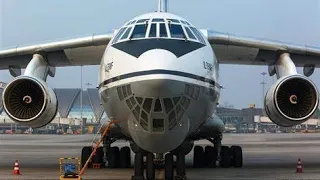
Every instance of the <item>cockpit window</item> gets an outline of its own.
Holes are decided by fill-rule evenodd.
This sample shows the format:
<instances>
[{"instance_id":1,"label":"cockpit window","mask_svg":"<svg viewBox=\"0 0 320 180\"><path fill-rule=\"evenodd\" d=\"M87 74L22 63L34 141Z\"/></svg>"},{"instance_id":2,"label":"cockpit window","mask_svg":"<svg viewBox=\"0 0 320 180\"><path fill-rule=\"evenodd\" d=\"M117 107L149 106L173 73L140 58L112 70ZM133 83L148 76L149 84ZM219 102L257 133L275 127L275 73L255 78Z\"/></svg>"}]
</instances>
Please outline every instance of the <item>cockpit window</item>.
<instances>
[{"instance_id":1,"label":"cockpit window","mask_svg":"<svg viewBox=\"0 0 320 180\"><path fill-rule=\"evenodd\" d=\"M149 35L149 37L157 37L157 25L158 24L154 23L152 24L151 25Z\"/></svg>"},{"instance_id":2,"label":"cockpit window","mask_svg":"<svg viewBox=\"0 0 320 180\"><path fill-rule=\"evenodd\" d=\"M115 37L113 41L113 43L116 43L120 37L121 37L123 33L126 29L127 28L122 28L122 30L121 28Z\"/></svg>"},{"instance_id":3,"label":"cockpit window","mask_svg":"<svg viewBox=\"0 0 320 180\"><path fill-rule=\"evenodd\" d=\"M195 34L194 36L193 34L189 28L190 27L185 27L185 29L187 33L189 38L195 40L196 40Z\"/></svg>"},{"instance_id":4,"label":"cockpit window","mask_svg":"<svg viewBox=\"0 0 320 180\"><path fill-rule=\"evenodd\" d=\"M144 38L146 35L147 26L145 25L136 25L132 33L132 34L131 38L133 39L140 38Z\"/></svg>"},{"instance_id":5,"label":"cockpit window","mask_svg":"<svg viewBox=\"0 0 320 180\"><path fill-rule=\"evenodd\" d=\"M188 24L185 22L186 21L181 20L181 22L186 25Z\"/></svg>"},{"instance_id":6,"label":"cockpit window","mask_svg":"<svg viewBox=\"0 0 320 180\"><path fill-rule=\"evenodd\" d=\"M141 19L136 22L137 23L143 23L147 21L148 20L150 19Z\"/></svg>"},{"instance_id":7,"label":"cockpit window","mask_svg":"<svg viewBox=\"0 0 320 180\"><path fill-rule=\"evenodd\" d=\"M168 37L168 35L166 27L164 23L161 23L160 26L160 37Z\"/></svg>"},{"instance_id":8,"label":"cockpit window","mask_svg":"<svg viewBox=\"0 0 320 180\"><path fill-rule=\"evenodd\" d=\"M181 20L182 23L186 25L191 25L186 21Z\"/></svg>"},{"instance_id":9,"label":"cockpit window","mask_svg":"<svg viewBox=\"0 0 320 180\"><path fill-rule=\"evenodd\" d=\"M134 20L129 22L125 25L130 25L136 22L136 20Z\"/></svg>"},{"instance_id":10,"label":"cockpit window","mask_svg":"<svg viewBox=\"0 0 320 180\"><path fill-rule=\"evenodd\" d=\"M114 39L112 43L116 43L120 41L135 39L154 38L170 38L188 40L195 41L200 43L207 44L204 35L197 29L184 20L174 19L155 18L151 19L140 19L129 21L124 27L119 30Z\"/></svg>"},{"instance_id":11,"label":"cockpit window","mask_svg":"<svg viewBox=\"0 0 320 180\"><path fill-rule=\"evenodd\" d=\"M184 38L186 37L183 30L181 25L172 24L170 25L169 26L172 39L173 38Z\"/></svg>"},{"instance_id":12,"label":"cockpit window","mask_svg":"<svg viewBox=\"0 0 320 180\"><path fill-rule=\"evenodd\" d=\"M201 33L202 32L199 32L196 28L192 27L191 28L191 29L194 33L200 42L201 42L205 44L205 41Z\"/></svg>"},{"instance_id":13,"label":"cockpit window","mask_svg":"<svg viewBox=\"0 0 320 180\"><path fill-rule=\"evenodd\" d=\"M170 21L174 23L180 23L179 20L173 19L167 19Z\"/></svg>"},{"instance_id":14,"label":"cockpit window","mask_svg":"<svg viewBox=\"0 0 320 180\"><path fill-rule=\"evenodd\" d=\"M131 31L132 27L131 27L127 28L127 29L123 35L120 40L127 39L129 35L129 34Z\"/></svg>"},{"instance_id":15,"label":"cockpit window","mask_svg":"<svg viewBox=\"0 0 320 180\"><path fill-rule=\"evenodd\" d=\"M137 20L132 20L134 21L131 21L128 25L134 24L136 21Z\"/></svg>"},{"instance_id":16,"label":"cockpit window","mask_svg":"<svg viewBox=\"0 0 320 180\"><path fill-rule=\"evenodd\" d=\"M151 21L153 22L164 22L164 19L158 18L156 18Z\"/></svg>"}]
</instances>

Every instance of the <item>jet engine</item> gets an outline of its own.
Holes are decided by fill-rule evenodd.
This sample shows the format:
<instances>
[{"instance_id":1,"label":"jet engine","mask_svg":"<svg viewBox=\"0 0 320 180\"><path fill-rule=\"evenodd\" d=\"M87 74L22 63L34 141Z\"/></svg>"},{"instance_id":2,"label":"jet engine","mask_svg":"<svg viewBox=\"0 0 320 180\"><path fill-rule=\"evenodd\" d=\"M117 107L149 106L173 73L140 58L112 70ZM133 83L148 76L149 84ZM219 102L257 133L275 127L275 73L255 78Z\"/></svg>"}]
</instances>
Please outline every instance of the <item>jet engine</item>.
<instances>
[{"instance_id":1,"label":"jet engine","mask_svg":"<svg viewBox=\"0 0 320 180\"><path fill-rule=\"evenodd\" d=\"M265 100L265 109L267 114L272 121L278 125L282 126L287 127L299 124L304 122L310 118L316 110L318 106L319 100L318 95L318 91L314 83L306 77L302 75L297 74L283 77L278 80L269 90L266 95Z\"/></svg>"},{"instance_id":2,"label":"jet engine","mask_svg":"<svg viewBox=\"0 0 320 180\"><path fill-rule=\"evenodd\" d=\"M53 90L47 86L45 82L37 78L32 77L28 76L20 76L16 78L11 82L7 85L3 92L3 106L6 112L10 118L14 121L23 125L33 127L35 128L44 126L51 122L54 118L57 112L57 99L55 94Z\"/></svg>"}]
</instances>

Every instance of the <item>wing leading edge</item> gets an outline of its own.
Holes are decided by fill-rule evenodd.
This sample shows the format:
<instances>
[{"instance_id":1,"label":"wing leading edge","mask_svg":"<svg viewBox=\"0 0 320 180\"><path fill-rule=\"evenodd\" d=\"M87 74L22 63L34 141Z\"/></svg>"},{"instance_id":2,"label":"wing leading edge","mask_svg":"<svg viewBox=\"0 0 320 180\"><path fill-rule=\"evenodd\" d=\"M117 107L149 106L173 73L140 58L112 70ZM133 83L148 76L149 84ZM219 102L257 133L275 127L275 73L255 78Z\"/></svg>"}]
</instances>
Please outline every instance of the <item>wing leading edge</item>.
<instances>
[{"instance_id":1,"label":"wing leading edge","mask_svg":"<svg viewBox=\"0 0 320 180\"><path fill-rule=\"evenodd\" d=\"M313 64L317 67L320 67L320 47L316 47L304 45L300 45L278 41L263 39L247 37L243 37L226 33L222 33L214 31L208 30L202 30L205 36L207 36L209 42L212 46L220 63L225 64L235 64L258 65L264 65L273 64L277 59L279 52L288 52L293 60L297 66L303 66L307 64Z\"/></svg>"},{"instance_id":2,"label":"wing leading edge","mask_svg":"<svg viewBox=\"0 0 320 180\"><path fill-rule=\"evenodd\" d=\"M320 67L320 47L314 47L310 46L263 39L245 37L208 30L201 30L208 39L220 63L225 64L267 65L276 62L279 52L289 52L293 61L298 66L310 65L311 64ZM108 34L100 35L94 35L87 37L54 42L29 46L14 48L0 51L0 70L12 67L24 68L30 61L34 53L45 53L48 61L50 65L59 67L64 66L91 65L98 65L105 49L113 36L113 32Z\"/></svg>"},{"instance_id":3,"label":"wing leading edge","mask_svg":"<svg viewBox=\"0 0 320 180\"><path fill-rule=\"evenodd\" d=\"M100 64L101 58L106 47L113 36L113 32L109 34L101 35L93 35L88 37L78 38L67 40L35 45L22 47L18 47L10 49L4 50L0 50L0 70L7 69L11 67L15 67L24 68L29 62L32 58L32 55L36 53L45 53L48 62L51 66L55 66L59 67L64 66L91 65L96 65Z\"/></svg>"}]
</instances>

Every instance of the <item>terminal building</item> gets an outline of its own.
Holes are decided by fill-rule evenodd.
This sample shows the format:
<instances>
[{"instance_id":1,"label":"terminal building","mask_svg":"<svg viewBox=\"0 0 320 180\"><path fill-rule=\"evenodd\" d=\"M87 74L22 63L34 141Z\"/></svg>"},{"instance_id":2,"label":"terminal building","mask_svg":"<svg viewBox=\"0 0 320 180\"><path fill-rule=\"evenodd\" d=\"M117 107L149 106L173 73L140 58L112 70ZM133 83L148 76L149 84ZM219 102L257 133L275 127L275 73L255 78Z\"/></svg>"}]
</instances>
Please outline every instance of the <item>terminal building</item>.
<instances>
[{"instance_id":1,"label":"terminal building","mask_svg":"<svg viewBox=\"0 0 320 180\"><path fill-rule=\"evenodd\" d=\"M278 126L271 121L266 115L262 108L255 108L254 105L250 105L249 108L238 109L232 108L227 108L223 107L217 108L217 116L221 118L225 122L226 132L249 133L266 133L285 132L308 131L313 131L320 130L320 110L318 109L314 115L307 121L299 125L292 127L288 127L286 128Z\"/></svg>"}]
</instances>

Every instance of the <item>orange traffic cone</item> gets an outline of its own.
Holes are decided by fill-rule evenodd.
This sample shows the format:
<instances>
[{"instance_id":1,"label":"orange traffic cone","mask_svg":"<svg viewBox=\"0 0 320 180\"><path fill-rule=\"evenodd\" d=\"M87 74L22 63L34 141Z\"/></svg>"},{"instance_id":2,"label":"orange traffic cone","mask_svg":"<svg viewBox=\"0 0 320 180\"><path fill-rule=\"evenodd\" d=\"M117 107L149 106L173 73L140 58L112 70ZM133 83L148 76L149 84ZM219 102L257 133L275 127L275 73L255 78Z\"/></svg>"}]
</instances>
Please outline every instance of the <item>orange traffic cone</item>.
<instances>
[{"instance_id":1,"label":"orange traffic cone","mask_svg":"<svg viewBox=\"0 0 320 180\"><path fill-rule=\"evenodd\" d=\"M14 165L13 174L14 175L21 175L19 168L19 165L17 160L16 160Z\"/></svg>"},{"instance_id":2,"label":"orange traffic cone","mask_svg":"<svg viewBox=\"0 0 320 180\"><path fill-rule=\"evenodd\" d=\"M296 173L302 173L303 171L301 159L299 157L297 165Z\"/></svg>"}]
</instances>

